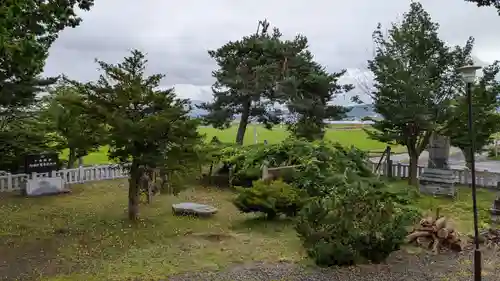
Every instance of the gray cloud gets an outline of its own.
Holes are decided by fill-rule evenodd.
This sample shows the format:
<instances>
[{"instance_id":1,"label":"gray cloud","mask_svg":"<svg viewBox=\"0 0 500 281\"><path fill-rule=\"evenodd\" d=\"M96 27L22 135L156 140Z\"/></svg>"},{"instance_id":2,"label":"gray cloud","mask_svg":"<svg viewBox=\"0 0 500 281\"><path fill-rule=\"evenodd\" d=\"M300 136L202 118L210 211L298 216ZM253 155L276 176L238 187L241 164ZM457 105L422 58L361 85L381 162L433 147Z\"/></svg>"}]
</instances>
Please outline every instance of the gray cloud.
<instances>
[{"instance_id":1,"label":"gray cloud","mask_svg":"<svg viewBox=\"0 0 500 281\"><path fill-rule=\"evenodd\" d=\"M211 72L215 67L206 50L217 48L229 40L236 40L255 31L257 21L266 17L274 26L279 27L286 37L292 37L299 33L306 35L310 41L310 47L317 59L331 71L350 69L349 74L365 76L366 61L373 53L371 34L379 21L387 28L391 22L399 20L409 7L410 1L398 0L375 1L371 0L345 1L296 0L252 1L213 0L207 2L195 0L173 1L152 0L144 1L122 0L97 1L95 8L83 14L84 22L78 28L65 30L50 51L45 73L50 76L64 73L73 78L84 80L95 79L98 75L97 66L94 62L95 57L108 62L118 62L134 47L148 54L150 73L166 73L165 86L177 85L177 90L180 96L206 100L210 99ZM500 39L497 35L500 19L494 8L480 8L460 0L422 0L423 5L440 25L441 37L451 44L463 44L469 35L476 38L475 57L488 63L500 58ZM338 98L336 102L347 103L349 98ZM357 77L345 77L346 81L358 81ZM353 93L360 94L359 89Z\"/></svg>"}]
</instances>

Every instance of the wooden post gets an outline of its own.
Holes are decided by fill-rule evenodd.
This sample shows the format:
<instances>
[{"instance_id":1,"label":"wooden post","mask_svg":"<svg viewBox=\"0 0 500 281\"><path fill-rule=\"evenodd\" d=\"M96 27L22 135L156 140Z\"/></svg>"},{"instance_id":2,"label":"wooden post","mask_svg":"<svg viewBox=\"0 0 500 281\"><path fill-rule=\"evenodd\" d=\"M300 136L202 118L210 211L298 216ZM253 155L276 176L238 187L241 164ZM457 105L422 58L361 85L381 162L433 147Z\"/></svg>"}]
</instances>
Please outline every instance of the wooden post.
<instances>
[{"instance_id":1,"label":"wooden post","mask_svg":"<svg viewBox=\"0 0 500 281\"><path fill-rule=\"evenodd\" d=\"M208 175L208 179L210 186L212 183L212 178L213 170L214 162L212 162L210 166L209 172Z\"/></svg>"},{"instance_id":2,"label":"wooden post","mask_svg":"<svg viewBox=\"0 0 500 281\"><path fill-rule=\"evenodd\" d=\"M387 146L386 151L387 151L386 162L386 174L388 178L392 178L393 177L392 168L391 151L391 147L389 146Z\"/></svg>"}]
</instances>

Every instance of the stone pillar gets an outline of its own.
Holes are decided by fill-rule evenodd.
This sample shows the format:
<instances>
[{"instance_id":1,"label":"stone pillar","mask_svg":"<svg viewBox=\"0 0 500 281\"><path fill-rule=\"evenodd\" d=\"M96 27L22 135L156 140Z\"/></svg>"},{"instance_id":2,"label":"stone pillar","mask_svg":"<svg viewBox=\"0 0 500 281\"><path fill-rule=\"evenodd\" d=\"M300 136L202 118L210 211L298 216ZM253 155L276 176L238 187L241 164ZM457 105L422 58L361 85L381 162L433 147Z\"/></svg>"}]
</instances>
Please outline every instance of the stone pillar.
<instances>
[{"instance_id":1,"label":"stone pillar","mask_svg":"<svg viewBox=\"0 0 500 281\"><path fill-rule=\"evenodd\" d=\"M448 163L450 151L450 141L448 137L443 136L433 133L431 138L428 151L429 155L428 164L428 168L435 169L449 169L449 165Z\"/></svg>"},{"instance_id":2,"label":"stone pillar","mask_svg":"<svg viewBox=\"0 0 500 281\"><path fill-rule=\"evenodd\" d=\"M443 136L433 133L431 137L428 149L429 154L428 165L419 179L420 185L420 190L422 193L436 195L442 195L454 197L456 194L456 189L454 185L456 180L453 171L449 169L448 159L449 161L450 142L448 137Z\"/></svg>"}]
</instances>

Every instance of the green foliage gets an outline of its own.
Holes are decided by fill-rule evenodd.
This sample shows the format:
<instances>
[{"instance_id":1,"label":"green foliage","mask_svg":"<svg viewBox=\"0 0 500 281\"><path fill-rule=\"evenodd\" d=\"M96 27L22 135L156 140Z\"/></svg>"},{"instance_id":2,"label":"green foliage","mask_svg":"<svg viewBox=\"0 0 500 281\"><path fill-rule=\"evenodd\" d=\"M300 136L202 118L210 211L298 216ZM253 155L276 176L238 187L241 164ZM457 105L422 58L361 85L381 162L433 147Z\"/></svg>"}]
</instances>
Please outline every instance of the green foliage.
<instances>
[{"instance_id":1,"label":"green foliage","mask_svg":"<svg viewBox=\"0 0 500 281\"><path fill-rule=\"evenodd\" d=\"M369 177L373 175L370 168L366 165L367 157L365 153L353 147L348 148L326 141L319 141L311 142L293 138L289 138L279 144L243 146L229 146L219 150L219 154L215 156L214 162L220 162L233 168L233 182L249 182L260 178L262 165L270 167L291 166L298 166L293 175L287 175L286 181L303 190L307 191L310 196L317 196L329 193L329 190L339 178L343 179L342 174L351 173L361 177Z\"/></svg>"},{"instance_id":2,"label":"green foliage","mask_svg":"<svg viewBox=\"0 0 500 281\"><path fill-rule=\"evenodd\" d=\"M5 123L0 131L0 156L0 171L7 171L14 173L25 172L19 169L24 165L24 156L28 154L33 154L52 151L51 145L51 136L47 134L47 131L40 125L41 121L35 116L23 116L23 118L18 118Z\"/></svg>"},{"instance_id":3,"label":"green foliage","mask_svg":"<svg viewBox=\"0 0 500 281\"><path fill-rule=\"evenodd\" d=\"M92 82L85 84L74 83L85 96L88 112L95 118L96 122L101 122L106 126L108 136L107 141L110 148L109 157L123 163L131 161L131 178L129 182L129 218L133 220L137 219L138 189L139 181L145 169L154 168L161 168L169 173L183 169L200 158L197 149L201 142L201 137L197 131L198 122L189 117L189 101L176 98L174 89L158 90L163 75L157 74L150 76L145 75L147 61L141 52L134 50L130 57L126 57L123 62L115 65L99 61L99 65L104 72L97 82Z\"/></svg>"},{"instance_id":4,"label":"green foliage","mask_svg":"<svg viewBox=\"0 0 500 281\"><path fill-rule=\"evenodd\" d=\"M500 116L496 110L500 105L497 95L500 91L500 82L496 80L496 76L500 71L500 63L498 61L483 69L483 76L479 78L479 82L473 86L472 93L473 126L476 152L482 151L484 147L492 143L494 139L494 134L500 131ZM466 95L464 94L457 97L451 110L450 116L444 126L443 133L450 137L451 145L458 147L466 154L466 159L470 159L470 138L468 132L468 104Z\"/></svg>"},{"instance_id":5,"label":"green foliage","mask_svg":"<svg viewBox=\"0 0 500 281\"><path fill-rule=\"evenodd\" d=\"M336 95L350 91L353 87L351 84L341 85L338 80L345 74L345 70L331 74L327 72L323 66L313 60L313 55L307 51L295 57L288 61L288 67L286 73L288 79L282 83L283 92L287 92L287 108L294 118L288 122L288 128L294 137L312 140L323 139L327 124L324 120L340 120L346 117L349 109L345 107L330 104Z\"/></svg>"},{"instance_id":6,"label":"green foliage","mask_svg":"<svg viewBox=\"0 0 500 281\"><path fill-rule=\"evenodd\" d=\"M285 79L284 71L287 66L287 61L304 51L307 46L307 38L298 35L294 40L283 40L280 31L276 28L269 32L269 23L265 21L259 21L259 30L253 35L243 37L241 40L229 42L218 49L209 51L209 55L214 59L220 68L212 73L217 82L213 85L214 97L214 103L204 103L201 107L210 112L205 118L206 122L217 128L227 128L236 114L241 114L240 124L235 143L242 144L247 125L252 118L270 128L281 121L281 111L272 106L283 94L277 90L277 85Z\"/></svg>"},{"instance_id":7,"label":"green foliage","mask_svg":"<svg viewBox=\"0 0 500 281\"><path fill-rule=\"evenodd\" d=\"M389 191L388 187L381 182L373 183L363 180L349 180L347 176L343 184L337 185L333 192L328 195L314 198L304 207L299 214L296 229L308 254L320 266L343 265L350 265L365 262L381 262L392 252L399 249L407 234L407 226L411 225L419 212L407 206L407 200Z\"/></svg>"},{"instance_id":8,"label":"green foliage","mask_svg":"<svg viewBox=\"0 0 500 281\"><path fill-rule=\"evenodd\" d=\"M496 0L465 0L466 2L470 2L474 3L479 7L490 6L495 7L498 11L500 15L500 1Z\"/></svg>"},{"instance_id":9,"label":"green foliage","mask_svg":"<svg viewBox=\"0 0 500 281\"><path fill-rule=\"evenodd\" d=\"M72 167L77 158L85 156L89 153L95 151L104 143L105 133L105 129L103 125L86 112L84 97L79 93L77 88L62 82L51 90L47 100L47 105L41 116L47 119L48 130L55 133L54 138L55 148L61 151L65 149L69 149L68 167Z\"/></svg>"},{"instance_id":10,"label":"green foliage","mask_svg":"<svg viewBox=\"0 0 500 281\"><path fill-rule=\"evenodd\" d=\"M428 144L431 135L448 117L448 108L456 93L455 86L461 82L457 68L471 62L470 54L473 46L473 40L469 39L465 47L448 48L438 35L438 26L418 2L413 2L410 7L410 11L404 14L402 22L398 24L393 24L385 36L380 25L374 33L373 38L376 48L375 57L369 61L368 68L373 72L375 80L374 86L375 90L372 94L374 105L374 111L381 115L384 119L374 121L373 130L366 130L372 138L389 143L396 143L407 147L410 158L410 180L412 184L416 183L416 168L418 157Z\"/></svg>"},{"instance_id":11,"label":"green foliage","mask_svg":"<svg viewBox=\"0 0 500 281\"><path fill-rule=\"evenodd\" d=\"M104 73L97 82L88 83L79 87L86 93L86 100L90 107L88 113L106 124L109 136L108 140L110 147L110 158L118 160L123 163L133 161L149 167L156 167L169 159L169 165L184 161L185 157L199 144L200 136L197 132L197 122L188 117L188 100L177 99L173 89L161 90L157 89L164 75L158 74L145 77L145 70L147 61L141 52L134 50L130 57L126 57L124 62L114 65L99 61L100 66Z\"/></svg>"},{"instance_id":12,"label":"green foliage","mask_svg":"<svg viewBox=\"0 0 500 281\"><path fill-rule=\"evenodd\" d=\"M0 7L0 58L0 74L2 87L0 87L0 106L3 110L8 107L23 107L32 104L35 99L35 94L40 91L39 87L52 83L54 79L38 79L37 75L42 72L49 49L60 31L67 27L76 27L82 20L76 16L74 9L76 5L83 10L89 10L93 4L93 0L72 0L63 2L54 0L42 1L26 0L28 1L5 0Z\"/></svg>"},{"instance_id":13,"label":"green foliage","mask_svg":"<svg viewBox=\"0 0 500 281\"><path fill-rule=\"evenodd\" d=\"M273 181L269 183L262 180L254 182L251 188L236 187L238 195L233 202L236 207L242 212L246 213L253 212L257 212L265 214L268 219L273 219L282 214L292 217L295 216L302 207L305 201L303 192L300 190L280 180Z\"/></svg>"},{"instance_id":14,"label":"green foliage","mask_svg":"<svg viewBox=\"0 0 500 281\"><path fill-rule=\"evenodd\" d=\"M0 169L16 172L22 160L22 156L28 153L36 153L49 150L47 144L51 141L47 137L47 132L38 126L39 121L37 117L39 100L37 94L44 91L47 86L52 84L57 80L54 78L42 79L38 76L42 71L51 45L57 37L58 32L67 27L76 27L80 22L80 18L75 15L74 8L76 4L81 10L88 10L93 4L93 0L80 0L58 1L53 0L41 1L28 0L24 1L10 0L3 0L0 6L0 122L0 152L2 156L0 160Z\"/></svg>"}]
</instances>

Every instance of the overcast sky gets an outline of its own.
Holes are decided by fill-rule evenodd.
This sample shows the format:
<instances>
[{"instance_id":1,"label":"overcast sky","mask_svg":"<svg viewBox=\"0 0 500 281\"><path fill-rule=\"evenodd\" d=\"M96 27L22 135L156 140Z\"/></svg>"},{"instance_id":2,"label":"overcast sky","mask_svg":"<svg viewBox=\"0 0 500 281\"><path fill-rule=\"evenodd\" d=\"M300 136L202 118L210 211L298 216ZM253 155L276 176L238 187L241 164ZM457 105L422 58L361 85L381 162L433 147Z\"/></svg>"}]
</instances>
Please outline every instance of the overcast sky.
<instances>
[{"instance_id":1,"label":"overcast sky","mask_svg":"<svg viewBox=\"0 0 500 281\"><path fill-rule=\"evenodd\" d=\"M302 0L272 0L268 1L214 0L209 1L191 0L176 1L154 0L95 0L96 4L90 12L81 13L84 21L78 28L64 30L51 49L45 71L46 75L58 75L63 73L74 79L85 80L96 79L99 74L94 58L116 64L134 48L145 52L149 61L149 72L167 74L162 86L175 86L180 97L198 100L211 100L210 86L212 82L211 72L215 67L206 50L217 48L230 40L236 40L255 31L258 20L267 18L273 26L277 26L287 38L299 33L306 35L310 43L310 48L318 61L332 71L347 69L350 76L343 81L355 83L365 76L366 62L373 53L371 34L379 22L386 26L401 19L403 13L409 10L410 0L387 0L383 1L365 0L348 1ZM476 38L474 54L480 62L490 63L500 58L500 37L498 33L500 26L500 17L494 8L479 8L462 0L422 0L424 7L439 24L442 38L450 44L463 44L470 35ZM345 104L349 102L349 97L336 99L338 103Z\"/></svg>"}]
</instances>

